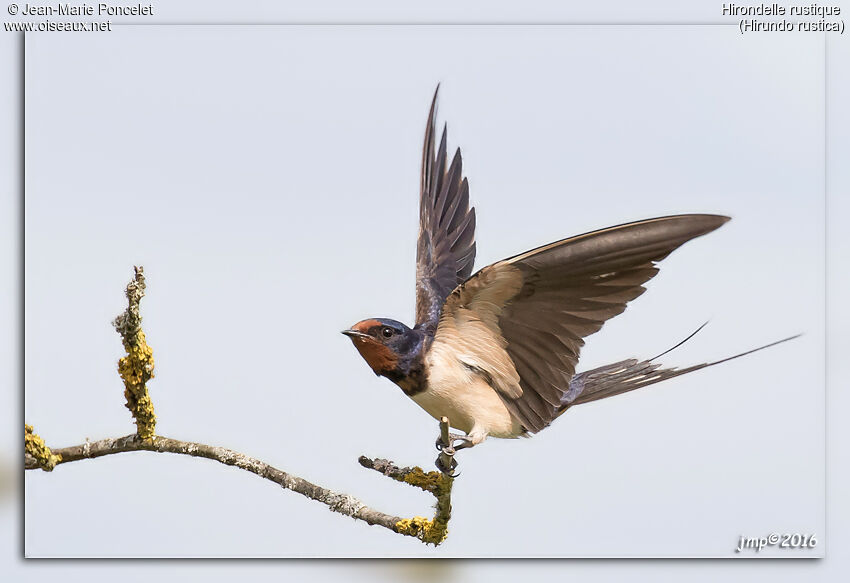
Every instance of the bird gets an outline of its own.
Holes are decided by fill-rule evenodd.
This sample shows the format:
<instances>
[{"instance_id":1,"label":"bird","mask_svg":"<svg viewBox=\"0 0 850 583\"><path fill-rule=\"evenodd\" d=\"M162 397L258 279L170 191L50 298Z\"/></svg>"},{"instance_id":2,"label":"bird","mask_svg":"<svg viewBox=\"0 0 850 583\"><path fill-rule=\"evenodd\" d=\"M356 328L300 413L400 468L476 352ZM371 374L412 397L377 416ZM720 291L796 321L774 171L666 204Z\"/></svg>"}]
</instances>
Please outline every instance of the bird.
<instances>
[{"instance_id":1,"label":"bird","mask_svg":"<svg viewBox=\"0 0 850 583\"><path fill-rule=\"evenodd\" d=\"M391 380L414 402L436 419L447 417L452 427L464 433L450 433L448 444L438 438L436 447L449 457L458 450L478 445L488 438L516 438L538 433L574 406L621 394L760 350L790 338L721 360L681 368L664 368L654 360L670 351L647 360L627 359L576 374L576 368L584 341L645 291L644 284L658 273L658 263L686 242L716 230L731 219L726 215L684 214L652 218L606 228L559 240L483 267L474 273L476 215L469 198L469 182L463 174L461 150L457 148L449 164L446 145L447 123L437 146L435 116L439 89L437 85L428 114L421 160L419 232L417 242L415 326L411 327L391 318L366 318L343 331L375 374ZM447 474L457 465L453 458L449 468L441 455L436 465Z\"/></svg>"}]
</instances>

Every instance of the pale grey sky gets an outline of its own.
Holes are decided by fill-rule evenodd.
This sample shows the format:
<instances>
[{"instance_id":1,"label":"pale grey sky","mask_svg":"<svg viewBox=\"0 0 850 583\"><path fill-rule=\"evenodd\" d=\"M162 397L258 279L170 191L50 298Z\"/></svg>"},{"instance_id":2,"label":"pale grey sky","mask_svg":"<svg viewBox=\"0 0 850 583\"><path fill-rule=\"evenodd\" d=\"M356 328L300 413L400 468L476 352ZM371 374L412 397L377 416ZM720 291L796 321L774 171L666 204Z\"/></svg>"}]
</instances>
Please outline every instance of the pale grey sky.
<instances>
[{"instance_id":1,"label":"pale grey sky","mask_svg":"<svg viewBox=\"0 0 850 583\"><path fill-rule=\"evenodd\" d=\"M648 292L588 341L579 369L660 352L710 318L710 326L663 361L678 366L726 356L801 331L805 337L759 354L572 411L531 440L489 442L462 455L449 540L437 550L348 519L243 472L201 460L141 453L61 466L52 475L26 474L26 552L36 556L732 556L739 536L784 532L824 533L824 44L821 35L741 35L733 27L479 27L145 27L123 27L102 36L30 35L27 40L26 375L25 417L51 444L64 445L132 431L114 364L122 348L108 322L123 308L122 290L135 264L144 264L148 279L144 326L156 357L157 377L150 385L162 435L226 445L400 515L428 514L431 500L358 467L360 453L430 467L437 424L385 380L375 378L338 330L366 316L387 316L411 323L419 153L428 103L436 83L442 82L439 119L449 123L449 147L461 146L478 219L479 266L556 239L621 222L682 211L730 214L734 221L666 258ZM128 518L130 500L141 515Z\"/></svg>"}]
</instances>

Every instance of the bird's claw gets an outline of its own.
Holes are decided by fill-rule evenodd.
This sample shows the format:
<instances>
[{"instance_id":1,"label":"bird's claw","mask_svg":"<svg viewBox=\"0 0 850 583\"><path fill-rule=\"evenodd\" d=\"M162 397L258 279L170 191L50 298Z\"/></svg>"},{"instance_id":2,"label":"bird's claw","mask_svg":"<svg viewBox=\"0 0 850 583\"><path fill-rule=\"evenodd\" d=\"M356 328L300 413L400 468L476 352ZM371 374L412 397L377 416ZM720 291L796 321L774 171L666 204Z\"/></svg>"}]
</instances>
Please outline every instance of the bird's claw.
<instances>
[{"instance_id":1,"label":"bird's claw","mask_svg":"<svg viewBox=\"0 0 850 583\"><path fill-rule=\"evenodd\" d=\"M468 436L454 433L449 433L449 443L445 443L440 435L435 442L435 446L438 451L445 452L446 448L452 448L452 453L446 455L453 455L455 451L472 446L472 442ZM460 445L454 445L456 441L460 441Z\"/></svg>"},{"instance_id":2,"label":"bird's claw","mask_svg":"<svg viewBox=\"0 0 850 583\"><path fill-rule=\"evenodd\" d=\"M460 474L454 472L458 465L458 461L454 459L455 450L452 446L448 446L441 449L441 454L436 458L435 463L436 467L444 474L449 477L454 478ZM445 458L448 458L448 464L445 463Z\"/></svg>"},{"instance_id":3,"label":"bird's claw","mask_svg":"<svg viewBox=\"0 0 850 583\"><path fill-rule=\"evenodd\" d=\"M435 443L436 448L440 453L436 460L436 467L445 475L454 479L461 474L453 471L458 467L458 463L454 456L458 450L471 446L472 442L467 436L453 433L448 433L448 443L442 440L442 436L438 437ZM455 442L460 442L456 446Z\"/></svg>"},{"instance_id":4,"label":"bird's claw","mask_svg":"<svg viewBox=\"0 0 850 583\"><path fill-rule=\"evenodd\" d=\"M448 444L444 443L441 436L438 436L438 437L435 442L435 447L437 451L443 451L444 448L448 446Z\"/></svg>"}]
</instances>

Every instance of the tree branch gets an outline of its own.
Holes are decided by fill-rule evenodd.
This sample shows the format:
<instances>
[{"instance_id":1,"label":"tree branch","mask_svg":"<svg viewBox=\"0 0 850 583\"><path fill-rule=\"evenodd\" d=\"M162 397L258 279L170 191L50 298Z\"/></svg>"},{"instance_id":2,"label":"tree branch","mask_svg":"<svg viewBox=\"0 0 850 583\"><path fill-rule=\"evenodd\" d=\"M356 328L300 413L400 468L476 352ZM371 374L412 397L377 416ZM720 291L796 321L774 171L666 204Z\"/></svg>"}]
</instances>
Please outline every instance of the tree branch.
<instances>
[{"instance_id":1,"label":"tree branch","mask_svg":"<svg viewBox=\"0 0 850 583\"><path fill-rule=\"evenodd\" d=\"M335 492L283 471L259 460L229 449L157 436L147 439L140 438L136 433L118 438L111 438L53 450L52 454L62 456L56 465L115 454L134 451L146 451L179 454L210 459L226 465L238 467L276 483L285 488L327 505L332 511L398 532L395 526L402 518L371 509L355 497ZM41 466L34 457L28 455L25 461L26 470L37 469Z\"/></svg>"},{"instance_id":2,"label":"tree branch","mask_svg":"<svg viewBox=\"0 0 850 583\"><path fill-rule=\"evenodd\" d=\"M451 511L451 494L453 478L440 472L425 472L419 467L400 468L388 460L359 457L362 466L375 470L395 480L412 485L432 494L436 499L436 514L433 520L418 516L409 519L387 514L371 508L355 497L328 489L276 468L260 460L226 448L168 438L154 434L155 417L146 384L153 376L152 350L147 344L140 325L139 302L145 291L143 269L137 266L133 280L127 286L128 309L113 321L128 354L119 361L119 373L124 381L127 404L137 425L137 433L122 437L104 439L79 445L51 450L29 425L25 425L25 470L40 469L48 471L61 464L131 451L147 451L185 455L205 458L248 471L292 491L324 504L332 511L418 539L426 543L437 545L446 539ZM440 424L443 440L448 438L449 420L443 417Z\"/></svg>"}]
</instances>

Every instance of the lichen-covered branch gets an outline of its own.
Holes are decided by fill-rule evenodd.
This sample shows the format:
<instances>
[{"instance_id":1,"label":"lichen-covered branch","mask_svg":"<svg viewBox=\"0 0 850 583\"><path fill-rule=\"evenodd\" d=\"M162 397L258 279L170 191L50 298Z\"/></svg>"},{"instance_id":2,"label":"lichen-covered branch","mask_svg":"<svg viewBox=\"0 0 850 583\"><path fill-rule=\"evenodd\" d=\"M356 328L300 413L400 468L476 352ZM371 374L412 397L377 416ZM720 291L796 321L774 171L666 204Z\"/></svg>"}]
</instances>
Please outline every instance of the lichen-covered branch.
<instances>
[{"instance_id":1,"label":"lichen-covered branch","mask_svg":"<svg viewBox=\"0 0 850 583\"><path fill-rule=\"evenodd\" d=\"M403 519L370 508L353 496L333 491L276 468L255 458L226 448L156 436L144 439L135 433L123 437L106 439L54 450L55 465L132 451L146 451L187 455L205 458L248 471L276 483L285 488L327 505L332 511L398 532L396 524ZM24 461L26 470L42 468L40 460L29 454Z\"/></svg>"},{"instance_id":2,"label":"lichen-covered branch","mask_svg":"<svg viewBox=\"0 0 850 583\"><path fill-rule=\"evenodd\" d=\"M395 480L415 486L434 495L436 499L436 511L433 519L417 516L407 519L403 519L396 523L396 532L416 537L426 543L438 545L446 539L448 532L448 525L451 515L451 492L454 479L442 472L434 471L426 473L420 467L400 468L388 460L380 459L371 459L362 455L358 460L362 466L375 470Z\"/></svg>"},{"instance_id":3,"label":"lichen-covered branch","mask_svg":"<svg viewBox=\"0 0 850 583\"><path fill-rule=\"evenodd\" d=\"M52 471L55 466L63 461L61 455L56 454L48 447L40 436L34 433L34 428L30 425L25 425L25 452L28 457L27 461L32 460L33 469L40 468L46 471Z\"/></svg>"},{"instance_id":4,"label":"lichen-covered branch","mask_svg":"<svg viewBox=\"0 0 850 583\"><path fill-rule=\"evenodd\" d=\"M145 335L141 328L140 301L145 294L145 279L142 267L134 267L135 273L134 279L127 285L125 294L128 300L128 309L113 320L113 325L121 336L127 355L119 360L118 369L125 386L126 407L130 410L137 426L137 434L144 439L151 438L155 432L156 419L152 401L147 390L147 382L153 377L154 363L151 347L147 344Z\"/></svg>"},{"instance_id":5,"label":"lichen-covered branch","mask_svg":"<svg viewBox=\"0 0 850 583\"><path fill-rule=\"evenodd\" d=\"M435 517L431 520L419 516L407 519L374 510L353 496L333 491L276 468L259 460L229 449L155 435L155 415L146 384L153 376L152 350L147 344L141 326L139 303L145 292L145 282L142 267L135 267L135 278L127 286L128 309L112 322L122 338L127 355L120 359L118 368L125 385L126 406L131 412L137 426L136 434L90 442L74 446L51 450L30 426L26 424L25 445L25 468L51 471L56 465L131 451L146 451L187 455L205 458L245 470L326 505L333 511L373 525L378 525L400 534L417 538L423 542L438 545L446 538L451 509L450 501L453 478L438 472L425 473L420 467L400 468L387 460L360 458L361 465L378 471L392 478L415 486L434 495L437 500ZM448 438L448 419L442 418L440 431L445 442Z\"/></svg>"}]
</instances>

